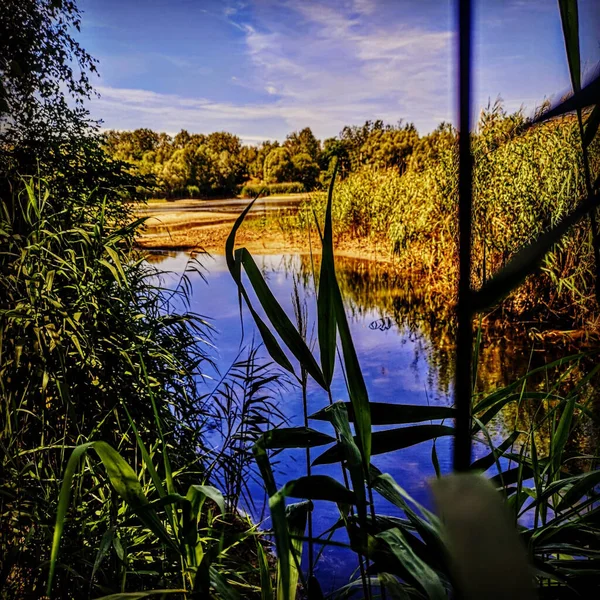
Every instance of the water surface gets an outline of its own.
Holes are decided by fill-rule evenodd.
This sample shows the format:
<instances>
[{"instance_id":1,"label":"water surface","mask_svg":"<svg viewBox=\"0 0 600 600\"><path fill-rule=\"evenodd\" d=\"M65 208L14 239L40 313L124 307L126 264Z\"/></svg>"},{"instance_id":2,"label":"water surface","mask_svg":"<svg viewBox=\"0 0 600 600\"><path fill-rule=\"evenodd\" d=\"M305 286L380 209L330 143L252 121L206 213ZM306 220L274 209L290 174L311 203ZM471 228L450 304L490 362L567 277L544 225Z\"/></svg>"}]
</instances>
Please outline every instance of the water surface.
<instances>
[{"instance_id":1,"label":"water surface","mask_svg":"<svg viewBox=\"0 0 600 600\"><path fill-rule=\"evenodd\" d=\"M352 334L371 401L414 404L451 405L453 324L451 307L434 301L412 284L390 276L383 267L366 261L335 259ZM237 291L222 256L200 258L205 270L202 277L198 274L189 274L193 292L190 309L209 318L215 329L215 360L219 372L225 372L238 355L241 346L250 344L257 334L247 308L243 309L243 337ZM499 334L487 334L482 341L477 380L478 389L490 390L511 381L541 360L544 353L525 338L511 339ZM272 291L289 315L293 315L292 297L295 283L308 314L308 338L316 342L313 265L308 257L297 255L272 255L255 257ZM373 463L382 471L388 473L418 501L432 508L427 482L436 475L432 464L433 441L424 443L388 454L373 457ZM326 592L343 585L356 567L354 555L338 547L326 547L315 574ZM275 474L278 487L289 480L306 474L305 450L287 450L278 455ZM288 385L279 394L276 405L291 425L303 425L302 395L300 389ZM174 285L186 268L190 257L183 253L168 253L154 259L163 270L171 272L166 278L167 285ZM338 509L332 504L316 501L313 515L315 535L320 534L335 523ZM264 491L258 481L250 481L248 485L256 506L244 506L257 520L264 517ZM451 471L451 443L449 438L440 438L434 443L442 473ZM310 381L308 391L309 414L327 406L330 400L319 386ZM338 363L332 386L334 400L348 400L343 374ZM513 427L509 416L501 415L494 425L496 435L500 436ZM377 511L401 517L399 510L381 498L375 500ZM340 478L340 465L313 467L313 472ZM475 444L474 458L487 454L490 450L483 444ZM327 424L313 420L311 427L332 433ZM342 542L347 541L343 532L337 532L332 539ZM320 449L313 449L312 458L320 454ZM218 378L217 372L209 372L213 377Z\"/></svg>"}]
</instances>

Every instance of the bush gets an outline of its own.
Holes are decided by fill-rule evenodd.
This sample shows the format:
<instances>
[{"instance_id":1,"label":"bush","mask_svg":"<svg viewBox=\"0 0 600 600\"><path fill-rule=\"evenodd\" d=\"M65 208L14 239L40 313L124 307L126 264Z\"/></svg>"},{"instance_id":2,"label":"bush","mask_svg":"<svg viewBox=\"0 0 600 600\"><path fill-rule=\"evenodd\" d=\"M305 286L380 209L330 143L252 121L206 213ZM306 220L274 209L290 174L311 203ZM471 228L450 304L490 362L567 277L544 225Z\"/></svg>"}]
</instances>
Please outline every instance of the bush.
<instances>
[{"instance_id":1,"label":"bush","mask_svg":"<svg viewBox=\"0 0 600 600\"><path fill-rule=\"evenodd\" d=\"M260 194L263 196L285 194L304 193L306 190L303 184L299 182L288 182L284 183L264 184L247 184L242 187L239 194L244 197L254 197Z\"/></svg>"},{"instance_id":2,"label":"bush","mask_svg":"<svg viewBox=\"0 0 600 600\"><path fill-rule=\"evenodd\" d=\"M191 198L196 198L200 196L200 190L198 186L193 185L189 185L186 187L187 195Z\"/></svg>"},{"instance_id":3,"label":"bush","mask_svg":"<svg viewBox=\"0 0 600 600\"><path fill-rule=\"evenodd\" d=\"M32 181L10 203L0 202L0 242L5 251L0 258L0 352L3 358L0 368L0 446L5 450L0 461L3 524L0 528L0 557L13 557L15 563L4 562L2 569L12 585L10 597L40 597L46 572L38 566L47 559L58 498L58 489L70 448L83 442L101 439L117 447L131 447L130 417L148 447L155 446L157 421L162 422L174 469L196 461L204 429L198 424L202 401L197 380L205 363L207 346L197 342L209 332L206 323L193 314L174 311L173 304L187 301L183 287L167 293L157 280L158 273L132 248L137 222L120 227L108 219L102 203L57 210L43 183ZM57 581L57 596L66 598L86 596L96 551L107 528L115 525L115 515L105 497L86 493L93 487L88 468L79 479L79 494L85 501L69 519L69 532L62 559L66 567ZM109 563L99 581L106 584L118 579ZM68 578L67 569L78 572L80 578ZM135 452L128 452L125 459L135 460ZM28 466L34 453L36 468Z\"/></svg>"}]
</instances>

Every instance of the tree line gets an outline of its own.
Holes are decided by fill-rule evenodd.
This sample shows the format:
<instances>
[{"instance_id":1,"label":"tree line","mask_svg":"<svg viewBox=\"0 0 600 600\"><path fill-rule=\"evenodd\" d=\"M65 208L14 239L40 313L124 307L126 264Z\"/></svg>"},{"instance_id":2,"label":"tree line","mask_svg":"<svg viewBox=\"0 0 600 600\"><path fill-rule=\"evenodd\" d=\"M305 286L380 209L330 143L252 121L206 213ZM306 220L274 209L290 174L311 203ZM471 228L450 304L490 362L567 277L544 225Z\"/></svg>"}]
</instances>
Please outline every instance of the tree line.
<instances>
[{"instance_id":1,"label":"tree line","mask_svg":"<svg viewBox=\"0 0 600 600\"><path fill-rule=\"evenodd\" d=\"M410 160L420 162L432 158L439 139L454 139L453 127L444 122L430 135L420 136L412 123L384 124L383 120L367 121L361 126L345 126L338 136L319 141L309 127L290 133L283 142L265 141L257 145L245 145L238 136L225 132L198 134L182 130L174 136L144 128L128 131L108 131L103 136L104 147L111 158L134 165L135 172L146 177L147 194L169 198L229 196L261 187L270 188L280 191L310 191L327 187L331 175L330 168L333 156L338 156L341 178L365 165L378 169L393 169L400 173L405 171Z\"/></svg>"}]
</instances>

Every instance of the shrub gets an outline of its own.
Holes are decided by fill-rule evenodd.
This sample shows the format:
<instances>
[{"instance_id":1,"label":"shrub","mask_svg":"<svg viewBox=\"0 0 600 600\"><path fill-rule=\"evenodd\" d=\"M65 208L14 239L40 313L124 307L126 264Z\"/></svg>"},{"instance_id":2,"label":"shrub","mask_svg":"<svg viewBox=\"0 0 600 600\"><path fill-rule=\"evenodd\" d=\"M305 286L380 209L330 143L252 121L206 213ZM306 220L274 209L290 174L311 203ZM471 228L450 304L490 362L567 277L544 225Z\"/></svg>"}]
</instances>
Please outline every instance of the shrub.
<instances>
[{"instance_id":1,"label":"shrub","mask_svg":"<svg viewBox=\"0 0 600 600\"><path fill-rule=\"evenodd\" d=\"M200 196L200 190L198 186L194 185L189 185L186 187L187 195L191 198L196 198Z\"/></svg>"},{"instance_id":2,"label":"shrub","mask_svg":"<svg viewBox=\"0 0 600 600\"><path fill-rule=\"evenodd\" d=\"M264 184L245 184L240 191L240 195L244 197L254 197L260 194L263 196L286 194L303 193L306 191L304 185L299 182L288 182L284 183Z\"/></svg>"}]
</instances>

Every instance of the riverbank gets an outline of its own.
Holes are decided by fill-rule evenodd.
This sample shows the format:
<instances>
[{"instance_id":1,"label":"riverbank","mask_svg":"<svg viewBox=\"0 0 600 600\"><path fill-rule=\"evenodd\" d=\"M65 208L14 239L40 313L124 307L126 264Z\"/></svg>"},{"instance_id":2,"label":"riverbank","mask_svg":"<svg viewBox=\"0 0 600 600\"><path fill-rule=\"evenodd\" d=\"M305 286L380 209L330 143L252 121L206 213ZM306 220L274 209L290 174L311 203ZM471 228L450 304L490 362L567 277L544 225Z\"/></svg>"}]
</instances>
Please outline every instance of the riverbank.
<instances>
[{"instance_id":1,"label":"riverbank","mask_svg":"<svg viewBox=\"0 0 600 600\"><path fill-rule=\"evenodd\" d=\"M137 240L139 247L149 250L204 252L214 255L224 254L226 240L239 213L234 211L193 211L194 205L186 204L187 209L180 205L174 210L158 212L148 221L146 229ZM442 273L430 269L416 270L401 262L393 253L388 240L372 237L354 237L347 234L336 236L334 244L336 257L352 259L361 259L377 264L377 270L386 277L401 278L411 282L422 292L447 308L447 314L452 313L456 295L454 274L448 272ZM532 303L532 288L536 283L530 281L499 306L482 315L482 326L496 330L504 330L510 321L511 328L527 329L529 338L565 344L579 344L594 343L598 338L598 328L593 321L585 326L575 326L563 318L555 318L550 314L546 318L532 317L523 302ZM320 253L320 240L315 227L309 232L298 229L298 221L294 215L256 210L248 216L236 235L237 246L246 248L255 255L297 254L308 255L313 251L317 257Z\"/></svg>"},{"instance_id":2,"label":"riverbank","mask_svg":"<svg viewBox=\"0 0 600 600\"><path fill-rule=\"evenodd\" d=\"M179 250L191 252L206 252L212 254L223 254L226 240L236 219L248 203L248 199L228 199L215 201L181 200L170 202L152 202L136 211L138 216L148 218L143 232L137 239L138 247L150 250ZM320 240L316 228L312 228L309 236L307 231L298 229L293 215L302 201L309 199L306 194L271 197L257 200L236 236L237 244L256 254L308 253L320 250ZM389 269L394 269L394 259L387 241L339 235L336 239L336 253L341 256L368 259L389 265Z\"/></svg>"}]
</instances>

